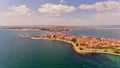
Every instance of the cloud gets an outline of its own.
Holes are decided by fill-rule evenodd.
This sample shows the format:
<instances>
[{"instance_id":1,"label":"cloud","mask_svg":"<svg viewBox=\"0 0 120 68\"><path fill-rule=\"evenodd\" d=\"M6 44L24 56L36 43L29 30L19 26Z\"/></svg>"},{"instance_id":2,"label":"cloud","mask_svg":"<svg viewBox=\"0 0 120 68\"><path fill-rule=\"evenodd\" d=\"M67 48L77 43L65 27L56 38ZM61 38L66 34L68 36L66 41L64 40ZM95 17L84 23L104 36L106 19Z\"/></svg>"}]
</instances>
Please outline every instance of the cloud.
<instances>
[{"instance_id":1,"label":"cloud","mask_svg":"<svg viewBox=\"0 0 120 68\"><path fill-rule=\"evenodd\" d=\"M81 9L88 10L93 10L94 9L98 11L110 10L115 9L113 10L118 9L120 9L120 2L118 1L114 1L116 0L112 1L114 0L110 0L102 2L97 2L93 4L88 5L86 4L81 4L79 8Z\"/></svg>"},{"instance_id":2,"label":"cloud","mask_svg":"<svg viewBox=\"0 0 120 68\"><path fill-rule=\"evenodd\" d=\"M112 0L111 1L109 0L110 1L97 2L93 4L84 4L80 5L80 9L85 10L96 10L96 12L92 13L93 14L86 12L80 11L76 11L74 10L78 9L73 6L66 5L60 4L51 4L49 3L42 5L41 6L38 10L34 11L30 11L32 10L25 5L16 6L14 5L10 7L8 12L3 11L2 13L0 10L0 25L78 25L76 26L85 25L120 25L120 11L119 2L115 0L114 1ZM72 12L75 11L75 16L72 16L74 15L69 12ZM69 13L69 15L61 15L62 14L66 14L64 13ZM56 15L60 15L59 17L54 16ZM31 14L32 14L31 16L27 16ZM6 15L2 14L5 13ZM40 12L37 12L38 11ZM34 13L31 13L32 12Z\"/></svg>"},{"instance_id":3,"label":"cloud","mask_svg":"<svg viewBox=\"0 0 120 68\"><path fill-rule=\"evenodd\" d=\"M60 15L60 14L72 12L76 10L77 9L73 6L66 5L60 4L56 5L58 4L52 4L49 3L42 5L41 8L40 7L38 11L42 13L51 14Z\"/></svg>"},{"instance_id":4,"label":"cloud","mask_svg":"<svg viewBox=\"0 0 120 68\"><path fill-rule=\"evenodd\" d=\"M61 3L65 3L64 0L60 0Z\"/></svg>"},{"instance_id":5,"label":"cloud","mask_svg":"<svg viewBox=\"0 0 120 68\"><path fill-rule=\"evenodd\" d=\"M29 11L30 13L30 9L25 5L23 5L17 6L13 5L13 6L9 8L10 11L3 13L7 16L17 16L26 15L30 15Z\"/></svg>"},{"instance_id":6,"label":"cloud","mask_svg":"<svg viewBox=\"0 0 120 68\"><path fill-rule=\"evenodd\" d=\"M104 25L107 24L105 25L113 24L111 25L115 24L119 24L120 22L119 17L120 19L120 1L114 0L107 0L109 1L97 2L93 4L88 5L86 4L81 4L79 8L83 10L94 10L98 11L92 14L86 15L86 18L83 19L87 21L84 21L84 22L92 24L98 24L102 25L100 24ZM80 17L78 20L81 21Z\"/></svg>"}]
</instances>

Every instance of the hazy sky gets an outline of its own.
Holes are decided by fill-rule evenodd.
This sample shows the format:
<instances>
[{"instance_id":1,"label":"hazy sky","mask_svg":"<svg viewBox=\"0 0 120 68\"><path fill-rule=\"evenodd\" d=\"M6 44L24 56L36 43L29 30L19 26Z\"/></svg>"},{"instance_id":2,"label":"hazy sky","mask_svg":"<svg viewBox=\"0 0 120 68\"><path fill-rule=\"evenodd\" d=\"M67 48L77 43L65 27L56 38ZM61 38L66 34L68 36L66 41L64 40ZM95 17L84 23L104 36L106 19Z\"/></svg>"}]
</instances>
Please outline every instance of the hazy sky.
<instances>
[{"instance_id":1,"label":"hazy sky","mask_svg":"<svg viewBox=\"0 0 120 68\"><path fill-rule=\"evenodd\" d=\"M120 0L0 0L0 25L120 25Z\"/></svg>"}]
</instances>

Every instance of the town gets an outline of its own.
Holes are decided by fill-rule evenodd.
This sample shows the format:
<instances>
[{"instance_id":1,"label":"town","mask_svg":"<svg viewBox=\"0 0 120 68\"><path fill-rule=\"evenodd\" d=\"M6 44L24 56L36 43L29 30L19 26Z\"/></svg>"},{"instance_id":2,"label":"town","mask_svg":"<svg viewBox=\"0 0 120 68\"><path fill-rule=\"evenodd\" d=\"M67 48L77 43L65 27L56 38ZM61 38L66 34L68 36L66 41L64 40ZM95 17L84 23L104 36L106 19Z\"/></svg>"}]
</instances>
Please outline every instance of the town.
<instances>
[{"instance_id":1,"label":"town","mask_svg":"<svg viewBox=\"0 0 120 68\"><path fill-rule=\"evenodd\" d=\"M46 35L48 36L22 36L20 37L35 39L41 39L50 40L54 40L61 41L69 43L73 45L74 50L81 54L94 53L105 53L109 54L120 55L120 40L112 39L99 38L95 38L87 36L73 36L65 34L58 32L57 33Z\"/></svg>"}]
</instances>

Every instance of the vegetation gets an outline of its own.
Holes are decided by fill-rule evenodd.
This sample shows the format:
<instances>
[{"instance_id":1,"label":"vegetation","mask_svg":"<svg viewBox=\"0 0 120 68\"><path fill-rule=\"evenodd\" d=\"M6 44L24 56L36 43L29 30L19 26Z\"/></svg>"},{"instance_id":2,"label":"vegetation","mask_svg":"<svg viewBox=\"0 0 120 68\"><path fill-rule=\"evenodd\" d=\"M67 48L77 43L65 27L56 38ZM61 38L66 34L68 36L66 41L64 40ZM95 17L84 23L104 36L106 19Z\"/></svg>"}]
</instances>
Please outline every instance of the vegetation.
<instances>
[{"instance_id":1,"label":"vegetation","mask_svg":"<svg viewBox=\"0 0 120 68\"><path fill-rule=\"evenodd\" d=\"M46 37L51 38L51 36L49 35Z\"/></svg>"},{"instance_id":2,"label":"vegetation","mask_svg":"<svg viewBox=\"0 0 120 68\"><path fill-rule=\"evenodd\" d=\"M33 36L31 37L36 37L37 38L41 36Z\"/></svg>"},{"instance_id":3,"label":"vegetation","mask_svg":"<svg viewBox=\"0 0 120 68\"><path fill-rule=\"evenodd\" d=\"M77 42L76 38L72 38L71 41L75 43Z\"/></svg>"},{"instance_id":4,"label":"vegetation","mask_svg":"<svg viewBox=\"0 0 120 68\"><path fill-rule=\"evenodd\" d=\"M113 46L109 47L111 46L107 47L101 46L100 49L104 49L104 52L113 51L115 53L120 54L120 49L119 49L116 47L111 47Z\"/></svg>"},{"instance_id":5,"label":"vegetation","mask_svg":"<svg viewBox=\"0 0 120 68\"><path fill-rule=\"evenodd\" d=\"M109 50L105 49L104 52L107 52Z\"/></svg>"},{"instance_id":6,"label":"vegetation","mask_svg":"<svg viewBox=\"0 0 120 68\"><path fill-rule=\"evenodd\" d=\"M64 39L64 37L60 38L63 39Z\"/></svg>"},{"instance_id":7,"label":"vegetation","mask_svg":"<svg viewBox=\"0 0 120 68\"><path fill-rule=\"evenodd\" d=\"M53 34L53 38L56 38L55 34L54 36Z\"/></svg>"},{"instance_id":8,"label":"vegetation","mask_svg":"<svg viewBox=\"0 0 120 68\"><path fill-rule=\"evenodd\" d=\"M79 46L78 42L77 44L76 42L76 46Z\"/></svg>"},{"instance_id":9,"label":"vegetation","mask_svg":"<svg viewBox=\"0 0 120 68\"><path fill-rule=\"evenodd\" d=\"M85 50L84 49L80 47L79 49L81 50Z\"/></svg>"},{"instance_id":10,"label":"vegetation","mask_svg":"<svg viewBox=\"0 0 120 68\"><path fill-rule=\"evenodd\" d=\"M114 53L118 53L119 55L120 51L119 50L115 50Z\"/></svg>"}]
</instances>

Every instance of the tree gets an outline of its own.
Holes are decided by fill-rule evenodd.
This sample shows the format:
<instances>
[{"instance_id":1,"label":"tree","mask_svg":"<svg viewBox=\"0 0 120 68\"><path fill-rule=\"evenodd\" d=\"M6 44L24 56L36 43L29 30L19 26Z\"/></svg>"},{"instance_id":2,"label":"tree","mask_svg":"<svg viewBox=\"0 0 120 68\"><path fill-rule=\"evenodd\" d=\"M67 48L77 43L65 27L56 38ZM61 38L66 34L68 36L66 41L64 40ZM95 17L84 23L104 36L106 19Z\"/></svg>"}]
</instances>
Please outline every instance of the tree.
<instances>
[{"instance_id":1,"label":"tree","mask_svg":"<svg viewBox=\"0 0 120 68\"><path fill-rule=\"evenodd\" d=\"M72 38L71 41L75 43L77 42L76 38Z\"/></svg>"},{"instance_id":2,"label":"tree","mask_svg":"<svg viewBox=\"0 0 120 68\"><path fill-rule=\"evenodd\" d=\"M80 43L76 43L76 46L80 45L78 44Z\"/></svg>"},{"instance_id":3,"label":"tree","mask_svg":"<svg viewBox=\"0 0 120 68\"><path fill-rule=\"evenodd\" d=\"M57 36L53 35L53 39L54 38Z\"/></svg>"},{"instance_id":4,"label":"tree","mask_svg":"<svg viewBox=\"0 0 120 68\"><path fill-rule=\"evenodd\" d=\"M80 47L79 49L81 50L85 50L84 49Z\"/></svg>"}]
</instances>

